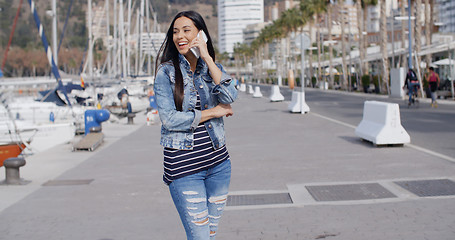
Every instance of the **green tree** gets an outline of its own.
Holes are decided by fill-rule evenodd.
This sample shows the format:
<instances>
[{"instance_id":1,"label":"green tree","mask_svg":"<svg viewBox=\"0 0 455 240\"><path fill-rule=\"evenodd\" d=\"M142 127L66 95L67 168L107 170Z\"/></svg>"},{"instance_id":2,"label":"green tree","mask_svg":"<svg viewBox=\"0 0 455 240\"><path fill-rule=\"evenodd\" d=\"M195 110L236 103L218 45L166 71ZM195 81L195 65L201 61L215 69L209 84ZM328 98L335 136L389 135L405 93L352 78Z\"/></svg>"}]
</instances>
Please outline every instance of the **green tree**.
<instances>
[{"instance_id":1,"label":"green tree","mask_svg":"<svg viewBox=\"0 0 455 240\"><path fill-rule=\"evenodd\" d=\"M365 23L366 25L367 19L368 7L372 6L376 6L378 4L378 0L354 0L355 4L356 4L357 14L357 18L359 37L358 36L359 42L359 55L361 66L360 71L361 75L368 74L368 63L366 60L367 43L368 41L367 37L363 34L366 30Z\"/></svg>"},{"instance_id":2,"label":"green tree","mask_svg":"<svg viewBox=\"0 0 455 240\"><path fill-rule=\"evenodd\" d=\"M386 0L380 0L380 23L381 41L382 63L382 76L383 84L378 84L379 88L384 87L384 85L387 85L387 89L388 91L389 70L388 54L387 49L387 41L388 43L387 34L387 26L386 21L387 23L386 8Z\"/></svg>"},{"instance_id":3,"label":"green tree","mask_svg":"<svg viewBox=\"0 0 455 240\"><path fill-rule=\"evenodd\" d=\"M328 0L309 0L307 1L301 1L300 4L300 9L305 16L310 19L314 19L317 29L316 39L318 51L317 49L318 55L318 75L319 81L322 81L321 52L322 45L321 40L321 26L320 21L323 14L327 12L327 6ZM311 22L310 25L311 27Z\"/></svg>"},{"instance_id":4,"label":"green tree","mask_svg":"<svg viewBox=\"0 0 455 240\"><path fill-rule=\"evenodd\" d=\"M290 34L295 33L306 23L306 19L303 15L303 12L298 8L292 8L283 12L280 18L276 22L276 28L279 28L283 30L281 36L278 36L277 41L281 43L281 38L286 37L286 51L284 52L281 48L281 44L277 45L278 49L277 60L278 65L278 69L279 78L286 74L282 64L284 60L289 64L289 59L283 59L285 55L289 56L293 54L290 53ZM287 70L290 67L286 67Z\"/></svg>"},{"instance_id":5,"label":"green tree","mask_svg":"<svg viewBox=\"0 0 455 240\"><path fill-rule=\"evenodd\" d=\"M407 21L401 21L401 48L405 49L406 37L407 34L405 34ZM407 15L405 9L405 8L407 4L407 0L399 0L400 4L400 12L401 16L405 16ZM401 61L402 67L407 67L407 59L405 53L403 56L402 54Z\"/></svg>"},{"instance_id":6,"label":"green tree","mask_svg":"<svg viewBox=\"0 0 455 240\"><path fill-rule=\"evenodd\" d=\"M421 12L422 6L422 0L414 0L415 8L415 48L416 56L417 62L416 60L415 68L421 67L420 66L420 56L417 54L420 53L421 49L422 25L421 19L422 10Z\"/></svg>"},{"instance_id":7,"label":"green tree","mask_svg":"<svg viewBox=\"0 0 455 240\"><path fill-rule=\"evenodd\" d=\"M11 30L13 20L17 9L12 8L12 1L6 0L0 0L0 30L1 28L0 35L0 47L5 48L8 42L9 37L9 33Z\"/></svg>"},{"instance_id":8,"label":"green tree","mask_svg":"<svg viewBox=\"0 0 455 240\"><path fill-rule=\"evenodd\" d=\"M346 53L346 45L347 45L346 41L346 37L345 30L346 22L348 19L348 12L344 7L344 0L339 0L338 3L339 4L338 8L341 9L340 14L341 12L340 17L341 36L340 36L342 44L342 74L343 78L341 84L343 89L349 90L351 86L348 86L348 77L347 73L348 73L347 63L346 58L347 60Z\"/></svg>"},{"instance_id":9,"label":"green tree","mask_svg":"<svg viewBox=\"0 0 455 240\"><path fill-rule=\"evenodd\" d=\"M430 12L432 7L431 6L430 0L425 0L425 33L426 45L431 45L432 23L431 18L431 12ZM430 66L431 62L431 53L427 54L425 59L426 65L426 66Z\"/></svg>"}]
</instances>

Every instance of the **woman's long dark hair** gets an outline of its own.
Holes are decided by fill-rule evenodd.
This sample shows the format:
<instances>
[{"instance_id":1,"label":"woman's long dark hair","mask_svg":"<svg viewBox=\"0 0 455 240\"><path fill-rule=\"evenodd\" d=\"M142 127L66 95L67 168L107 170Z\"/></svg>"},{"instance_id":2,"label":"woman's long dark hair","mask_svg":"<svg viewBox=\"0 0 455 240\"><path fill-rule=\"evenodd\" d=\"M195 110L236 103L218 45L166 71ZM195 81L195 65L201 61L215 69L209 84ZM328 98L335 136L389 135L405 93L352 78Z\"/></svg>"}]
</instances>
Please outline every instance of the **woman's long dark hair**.
<instances>
[{"instance_id":1,"label":"woman's long dark hair","mask_svg":"<svg viewBox=\"0 0 455 240\"><path fill-rule=\"evenodd\" d=\"M156 69L158 69L158 65L165 62L172 61L174 67L175 73L175 83L174 96L175 106L178 111L182 111L182 106L184 95L183 78L179 62L179 53L173 41L173 32L174 24L177 19L181 17L186 17L192 20L194 24L198 30L203 30L206 35L208 39L207 44L208 51L213 60L215 61L215 53L211 38L204 20L200 14L194 11L184 11L177 14L172 21L168 30L164 41L157 55L156 62Z\"/></svg>"}]
</instances>

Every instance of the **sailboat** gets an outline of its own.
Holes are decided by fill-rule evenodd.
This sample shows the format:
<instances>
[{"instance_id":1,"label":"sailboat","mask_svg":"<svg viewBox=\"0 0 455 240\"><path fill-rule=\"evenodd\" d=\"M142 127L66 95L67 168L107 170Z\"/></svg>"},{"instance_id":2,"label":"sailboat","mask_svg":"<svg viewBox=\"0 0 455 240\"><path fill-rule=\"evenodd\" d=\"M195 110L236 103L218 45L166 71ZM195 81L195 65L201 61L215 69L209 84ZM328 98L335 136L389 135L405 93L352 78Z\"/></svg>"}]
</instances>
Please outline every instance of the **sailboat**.
<instances>
[{"instance_id":1,"label":"sailboat","mask_svg":"<svg viewBox=\"0 0 455 240\"><path fill-rule=\"evenodd\" d=\"M0 167L4 166L3 165L4 160L11 158L18 157L25 148L26 147L25 143L19 142L9 142L5 143L0 143Z\"/></svg>"}]
</instances>

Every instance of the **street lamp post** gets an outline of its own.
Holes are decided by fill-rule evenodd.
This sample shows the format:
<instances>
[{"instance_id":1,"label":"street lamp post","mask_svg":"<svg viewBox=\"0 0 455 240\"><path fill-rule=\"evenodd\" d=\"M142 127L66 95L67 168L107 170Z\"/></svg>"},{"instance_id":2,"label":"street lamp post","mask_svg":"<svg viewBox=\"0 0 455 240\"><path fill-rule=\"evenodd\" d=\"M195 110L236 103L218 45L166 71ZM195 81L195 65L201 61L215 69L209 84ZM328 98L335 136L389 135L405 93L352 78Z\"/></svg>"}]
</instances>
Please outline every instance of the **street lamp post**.
<instances>
[{"instance_id":1,"label":"street lamp post","mask_svg":"<svg viewBox=\"0 0 455 240\"><path fill-rule=\"evenodd\" d=\"M393 10L392 8L392 21L391 26L392 24L391 28L392 32L391 31L392 45L392 68L395 68L395 61L394 57L395 59L394 43L394 24L395 20Z\"/></svg>"},{"instance_id":2,"label":"street lamp post","mask_svg":"<svg viewBox=\"0 0 455 240\"><path fill-rule=\"evenodd\" d=\"M328 45L330 46L335 44L336 43L338 42L335 40L326 40L328 41L323 41L323 47L324 45ZM329 76L331 77L333 73L332 72L332 67L333 66L329 65ZM326 90L325 81L324 82L324 90ZM331 52L328 54L332 54Z\"/></svg>"},{"instance_id":3,"label":"street lamp post","mask_svg":"<svg viewBox=\"0 0 455 240\"><path fill-rule=\"evenodd\" d=\"M308 50L311 51L319 49L316 47L309 47ZM310 76L310 80L311 86L313 86L314 88L312 81L313 76L312 74L308 75ZM312 64L311 66L310 64L309 68L311 68L310 73L312 73L312 71L314 75L314 71Z\"/></svg>"},{"instance_id":4,"label":"street lamp post","mask_svg":"<svg viewBox=\"0 0 455 240\"><path fill-rule=\"evenodd\" d=\"M409 51L409 55L408 64L409 69L412 69L412 45L411 38L412 40L411 22L411 0L408 0L408 34L409 48L408 46Z\"/></svg>"},{"instance_id":5,"label":"street lamp post","mask_svg":"<svg viewBox=\"0 0 455 240\"><path fill-rule=\"evenodd\" d=\"M412 67L412 44L411 40L412 36L411 25L411 20L413 20L416 18L412 16L411 16L409 11L409 16L404 16L406 17L401 16L397 17L394 17L395 20L403 20L401 21L407 20L408 22L408 42L409 40L408 49L409 53L408 62L408 66L410 70Z\"/></svg>"},{"instance_id":6,"label":"street lamp post","mask_svg":"<svg viewBox=\"0 0 455 240\"><path fill-rule=\"evenodd\" d=\"M411 24L411 20L415 19L415 17L412 17L411 14L411 0L408 0L408 16L406 17L400 16L402 17L394 17L394 19L399 20L407 20L408 22L408 55L409 53L408 60L408 68L411 69L412 69L412 37ZM392 25L393 27L393 24Z\"/></svg>"}]
</instances>

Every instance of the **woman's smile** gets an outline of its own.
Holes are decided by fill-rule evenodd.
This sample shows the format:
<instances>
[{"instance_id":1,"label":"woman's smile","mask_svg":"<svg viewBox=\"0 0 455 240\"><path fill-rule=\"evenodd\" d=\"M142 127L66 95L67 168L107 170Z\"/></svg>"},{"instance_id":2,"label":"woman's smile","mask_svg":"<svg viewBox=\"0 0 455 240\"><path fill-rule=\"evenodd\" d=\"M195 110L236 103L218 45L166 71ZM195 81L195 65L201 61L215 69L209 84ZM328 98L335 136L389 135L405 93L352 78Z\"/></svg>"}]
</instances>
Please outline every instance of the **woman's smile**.
<instances>
[{"instance_id":1,"label":"woman's smile","mask_svg":"<svg viewBox=\"0 0 455 240\"><path fill-rule=\"evenodd\" d=\"M181 41L183 42L178 42L178 48L181 49L185 49L183 48L187 47L188 43L188 41Z\"/></svg>"}]
</instances>

